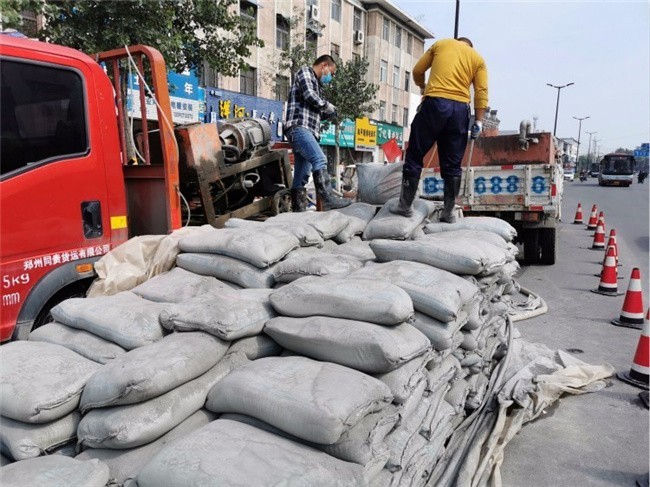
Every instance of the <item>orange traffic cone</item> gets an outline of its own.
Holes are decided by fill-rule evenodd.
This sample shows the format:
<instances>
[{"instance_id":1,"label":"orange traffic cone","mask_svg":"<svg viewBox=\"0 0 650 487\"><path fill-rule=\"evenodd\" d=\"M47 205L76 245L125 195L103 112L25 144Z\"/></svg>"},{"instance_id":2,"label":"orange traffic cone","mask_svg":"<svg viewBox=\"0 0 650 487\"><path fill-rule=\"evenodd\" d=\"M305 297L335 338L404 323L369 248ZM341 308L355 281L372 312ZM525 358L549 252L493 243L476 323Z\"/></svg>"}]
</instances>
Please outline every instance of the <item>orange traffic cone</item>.
<instances>
[{"instance_id":1,"label":"orange traffic cone","mask_svg":"<svg viewBox=\"0 0 650 487\"><path fill-rule=\"evenodd\" d=\"M641 336L636 351L630 371L627 373L617 373L618 378L637 387L648 390L649 386L650 358L650 321L646 320L643 326Z\"/></svg>"},{"instance_id":2,"label":"orange traffic cone","mask_svg":"<svg viewBox=\"0 0 650 487\"><path fill-rule=\"evenodd\" d=\"M603 227L600 222L596 229L591 249L594 250L605 250L604 231Z\"/></svg>"},{"instance_id":3,"label":"orange traffic cone","mask_svg":"<svg viewBox=\"0 0 650 487\"><path fill-rule=\"evenodd\" d=\"M590 230L595 230L597 227L598 220L597 215L597 206L594 204L591 211L590 216L588 223L587 229Z\"/></svg>"},{"instance_id":4,"label":"orange traffic cone","mask_svg":"<svg viewBox=\"0 0 650 487\"><path fill-rule=\"evenodd\" d=\"M602 224L603 228L603 233L605 233L606 228L605 224L604 213L603 211L600 211L598 218L597 225Z\"/></svg>"},{"instance_id":5,"label":"orange traffic cone","mask_svg":"<svg viewBox=\"0 0 650 487\"><path fill-rule=\"evenodd\" d=\"M644 323L643 302L642 290L640 272L639 268L634 268L632 271L628 288L621 313L619 319L614 319L610 322L614 325L638 329L642 329Z\"/></svg>"},{"instance_id":6,"label":"orange traffic cone","mask_svg":"<svg viewBox=\"0 0 650 487\"><path fill-rule=\"evenodd\" d=\"M610 234L608 238L606 247L604 248L609 248L609 246L613 246L614 247L617 266L620 266L619 259L618 248L616 240L616 233L615 229L611 229ZM602 262L603 266L606 258L606 255L605 255Z\"/></svg>"},{"instance_id":7,"label":"orange traffic cone","mask_svg":"<svg viewBox=\"0 0 650 487\"><path fill-rule=\"evenodd\" d=\"M590 291L596 293L611 296L618 296L622 294L618 292L617 283L617 269L613 247L609 247L607 251L607 257L601 273L599 287Z\"/></svg>"},{"instance_id":8,"label":"orange traffic cone","mask_svg":"<svg viewBox=\"0 0 650 487\"><path fill-rule=\"evenodd\" d=\"M573 224L583 224L583 215L581 203L578 203L578 204Z\"/></svg>"}]
</instances>

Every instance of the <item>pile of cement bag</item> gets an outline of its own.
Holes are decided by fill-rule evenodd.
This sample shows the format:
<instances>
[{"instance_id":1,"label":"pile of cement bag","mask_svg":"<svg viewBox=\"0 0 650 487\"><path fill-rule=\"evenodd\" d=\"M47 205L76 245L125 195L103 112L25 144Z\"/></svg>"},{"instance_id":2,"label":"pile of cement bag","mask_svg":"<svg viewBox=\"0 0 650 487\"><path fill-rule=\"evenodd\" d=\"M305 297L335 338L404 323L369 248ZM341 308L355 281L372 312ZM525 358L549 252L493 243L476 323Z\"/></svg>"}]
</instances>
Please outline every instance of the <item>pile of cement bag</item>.
<instances>
[{"instance_id":1,"label":"pile of cement bag","mask_svg":"<svg viewBox=\"0 0 650 487\"><path fill-rule=\"evenodd\" d=\"M2 455L16 462L6 467L18 484L40 483L38 461L61 445L69 445L62 455L49 456L52 471L74 478L85 473L99 485L245 485L288 483L299 477L305 485L424 485L445 452L447 439L470 412L483 405L495 366L506 351L507 307L501 297L517 291L515 249L509 242L514 235L500 220L468 219L447 226L429 221L438 206L418 199L413 217L407 219L388 212L392 199L381 210L364 203L325 213L281 214L262 223L232 219L224 230L208 229L180 239L176 268L110 296L66 300L51 311L56 322L33 331L30 341L0 347L2 400Z\"/></svg>"}]
</instances>

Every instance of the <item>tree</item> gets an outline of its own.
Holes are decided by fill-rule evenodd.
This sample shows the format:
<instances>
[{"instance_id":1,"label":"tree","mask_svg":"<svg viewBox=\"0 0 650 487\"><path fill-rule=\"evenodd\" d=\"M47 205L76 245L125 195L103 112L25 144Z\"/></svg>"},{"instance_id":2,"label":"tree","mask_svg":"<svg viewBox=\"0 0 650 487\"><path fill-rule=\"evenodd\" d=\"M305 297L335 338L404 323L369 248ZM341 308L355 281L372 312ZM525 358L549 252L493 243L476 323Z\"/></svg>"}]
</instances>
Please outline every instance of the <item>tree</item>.
<instances>
[{"instance_id":1,"label":"tree","mask_svg":"<svg viewBox=\"0 0 650 487\"><path fill-rule=\"evenodd\" d=\"M333 122L335 126L335 169L337 190L340 190L340 177L339 173L340 153L339 137L342 122L346 119L356 120L374 111L377 107L376 96L379 86L366 81L369 63L365 58L357 57L347 62L337 61L337 70L332 82L324 89L325 98L337 107L337 118Z\"/></svg>"},{"instance_id":2,"label":"tree","mask_svg":"<svg viewBox=\"0 0 650 487\"><path fill-rule=\"evenodd\" d=\"M20 11L29 10L45 15L45 27L38 33L41 39L75 48L88 53L94 53L117 48L126 45L141 44L150 45L160 51L171 69L181 71L186 69L199 70L205 62L225 76L235 76L241 68L246 67L245 58L250 55L250 46L263 46L263 41L256 37L256 24L238 13L238 0L134 0L126 1L104 0L58 0L54 2L43 0L2 0L2 14L3 26L21 29Z\"/></svg>"}]
</instances>

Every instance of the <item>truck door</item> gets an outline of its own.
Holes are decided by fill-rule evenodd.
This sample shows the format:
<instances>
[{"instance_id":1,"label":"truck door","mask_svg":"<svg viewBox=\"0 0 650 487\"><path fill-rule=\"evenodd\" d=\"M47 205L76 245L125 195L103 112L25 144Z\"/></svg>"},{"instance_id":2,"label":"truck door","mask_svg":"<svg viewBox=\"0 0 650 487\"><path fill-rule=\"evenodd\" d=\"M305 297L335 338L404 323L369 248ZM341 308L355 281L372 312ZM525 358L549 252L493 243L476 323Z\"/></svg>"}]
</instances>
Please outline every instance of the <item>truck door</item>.
<instances>
[{"instance_id":1,"label":"truck door","mask_svg":"<svg viewBox=\"0 0 650 487\"><path fill-rule=\"evenodd\" d=\"M42 305L75 281L93 276L92 262L110 249L110 224L108 218L107 187L99 125L93 118L96 108L92 71L84 58L25 51L24 55L3 49L0 72L1 100L0 204L1 208L0 271L2 282L2 308L0 330L0 340L11 338L16 322L33 322Z\"/></svg>"}]
</instances>

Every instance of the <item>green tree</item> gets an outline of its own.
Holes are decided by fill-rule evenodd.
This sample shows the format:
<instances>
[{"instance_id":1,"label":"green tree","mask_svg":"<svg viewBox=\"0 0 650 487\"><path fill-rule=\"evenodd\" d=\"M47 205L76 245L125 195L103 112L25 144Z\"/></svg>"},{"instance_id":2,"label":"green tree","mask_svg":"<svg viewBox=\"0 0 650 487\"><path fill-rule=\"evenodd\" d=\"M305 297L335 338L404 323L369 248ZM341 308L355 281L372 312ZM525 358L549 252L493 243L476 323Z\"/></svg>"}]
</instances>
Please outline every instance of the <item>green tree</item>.
<instances>
[{"instance_id":1,"label":"green tree","mask_svg":"<svg viewBox=\"0 0 650 487\"><path fill-rule=\"evenodd\" d=\"M346 62L337 61L337 70L332 82L324 89L325 98L337 107L337 116L333 123L335 123L335 169L337 190L340 190L340 178L339 174L340 156L339 136L343 120L348 119L354 120L365 116L375 110L377 106L376 96L379 86L367 81L367 75L369 63L365 58L357 57Z\"/></svg>"},{"instance_id":2,"label":"green tree","mask_svg":"<svg viewBox=\"0 0 650 487\"><path fill-rule=\"evenodd\" d=\"M3 27L21 28L19 12L29 10L45 15L45 27L38 33L41 39L75 48L88 53L93 53L117 48L126 45L143 44L152 46L160 51L171 69L178 71L189 69L198 70L205 62L225 76L235 76L241 68L247 67L244 58L250 55L251 46L263 46L263 41L256 37L256 25L245 16L239 16L238 0L136 0L125 1L105 0L59 0L52 2L41 0L2 0L2 15Z\"/></svg>"}]
</instances>

